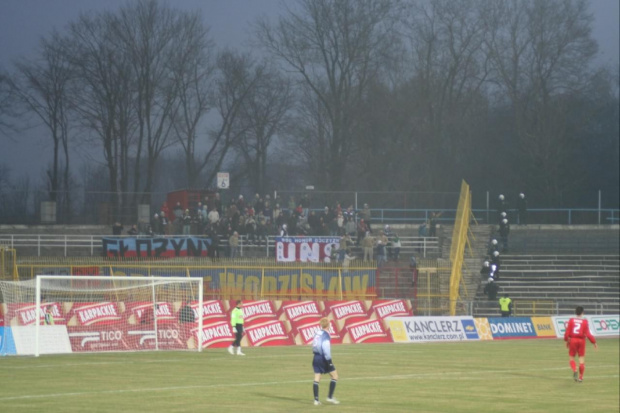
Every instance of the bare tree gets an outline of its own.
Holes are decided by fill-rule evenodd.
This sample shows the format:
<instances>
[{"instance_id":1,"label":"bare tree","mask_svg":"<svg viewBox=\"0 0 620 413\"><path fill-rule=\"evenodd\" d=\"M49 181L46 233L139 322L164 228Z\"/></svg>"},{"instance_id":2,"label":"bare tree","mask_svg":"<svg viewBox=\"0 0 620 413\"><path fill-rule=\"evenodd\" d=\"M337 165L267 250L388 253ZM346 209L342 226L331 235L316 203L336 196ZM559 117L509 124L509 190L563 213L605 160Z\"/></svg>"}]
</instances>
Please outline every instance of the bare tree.
<instances>
[{"instance_id":1,"label":"bare tree","mask_svg":"<svg viewBox=\"0 0 620 413\"><path fill-rule=\"evenodd\" d=\"M185 44L176 50L176 54L171 61L171 73L174 79L175 93L178 97L178 109L175 113L173 127L184 152L186 175L186 187L191 188L198 187L201 167L196 145L199 140L199 131L205 120L206 116L212 108L213 102L214 77L216 68L213 56L213 43L209 38L207 29L200 26L188 31L186 36L180 40ZM199 25L199 20L192 20L193 24Z\"/></svg>"},{"instance_id":2,"label":"bare tree","mask_svg":"<svg viewBox=\"0 0 620 413\"><path fill-rule=\"evenodd\" d=\"M255 191L262 193L266 193L267 162L270 146L275 135L282 131L286 113L290 110L292 102L292 90L290 82L272 68L268 68L264 63L254 68L256 75L256 84L241 105L241 122L246 126L242 128L246 131L235 145L237 152L241 154L246 164L248 176Z\"/></svg>"},{"instance_id":3,"label":"bare tree","mask_svg":"<svg viewBox=\"0 0 620 413\"><path fill-rule=\"evenodd\" d=\"M83 15L76 21L69 25L67 54L75 73L75 78L71 95L73 106L85 131L85 135L93 134L102 146L110 185L110 190L113 195L111 202L115 209L113 215L118 214L126 204L124 194L128 191L131 153L135 128L135 83L128 56L115 47L110 22L114 17L109 12L97 15Z\"/></svg>"},{"instance_id":4,"label":"bare tree","mask_svg":"<svg viewBox=\"0 0 620 413\"><path fill-rule=\"evenodd\" d=\"M236 53L228 49L219 53L216 62L216 72L212 94L213 104L213 115L217 117L216 126L210 127L197 146L207 149L200 154L196 153L196 159L201 159L196 165L197 174L206 169L205 187L213 182L216 175L223 165L229 151L233 146L247 130L248 126L240 122L242 104L253 89L261 75L260 70L252 71L253 61L249 55Z\"/></svg>"},{"instance_id":5,"label":"bare tree","mask_svg":"<svg viewBox=\"0 0 620 413\"><path fill-rule=\"evenodd\" d=\"M0 68L0 135L8 136L17 130L16 126L12 121L19 117L19 112L15 110L15 106L17 99L15 95L15 85L10 75Z\"/></svg>"},{"instance_id":6,"label":"bare tree","mask_svg":"<svg viewBox=\"0 0 620 413\"><path fill-rule=\"evenodd\" d=\"M569 172L573 170L567 163L576 146L569 129L584 126L585 117L576 124L569 121L573 96L577 96L589 87L591 75L590 64L597 51L597 46L591 35L593 18L588 10L588 3L584 0L527 0L519 2L489 2L485 11L486 24L491 31L487 44L494 71L494 80L509 100L512 110L513 125L519 153L517 166L520 182L530 184L531 191L544 195L548 202L558 202L563 190L575 184L576 177Z\"/></svg>"},{"instance_id":7,"label":"bare tree","mask_svg":"<svg viewBox=\"0 0 620 413\"><path fill-rule=\"evenodd\" d=\"M22 60L16 64L19 75L17 83L16 93L28 112L33 115L46 126L53 143L52 165L47 171L48 186L50 199L59 203L61 216L68 216L70 209L69 185L70 171L70 155L69 150L70 140L70 112L69 83L72 78L72 69L66 53L63 51L64 43L60 35L55 31L48 39L42 39L38 55L35 60L31 61ZM60 159L61 151L64 156L64 162ZM62 163L63 168L62 179L60 170Z\"/></svg>"},{"instance_id":8,"label":"bare tree","mask_svg":"<svg viewBox=\"0 0 620 413\"><path fill-rule=\"evenodd\" d=\"M464 159L471 160L466 154L471 143L467 138L467 130L476 127L470 119L477 118L476 112L481 106L486 108L485 99L481 98L487 74L486 61L482 46L487 33L480 17L481 0L462 0L457 2L448 0L431 0L427 2L412 2L405 23L405 32L411 41L411 79L406 89L410 95L410 109L415 121L413 126L416 151L420 156L416 157L420 163L417 169L428 188L438 188L459 179L464 172L457 167Z\"/></svg>"},{"instance_id":9,"label":"bare tree","mask_svg":"<svg viewBox=\"0 0 620 413\"><path fill-rule=\"evenodd\" d=\"M326 166L319 183L323 187L338 189L342 187L347 162L355 142L358 110L369 81L375 76L387 51L391 49L394 39L393 25L395 21L393 2L389 0L300 0L295 9L286 7L285 14L273 26L264 20L257 24L257 39L269 53L283 62L316 97L326 116L327 127L325 137L317 133L303 138L318 139L327 138L328 149L319 153L326 158L317 163Z\"/></svg>"},{"instance_id":10,"label":"bare tree","mask_svg":"<svg viewBox=\"0 0 620 413\"><path fill-rule=\"evenodd\" d=\"M146 163L145 178L142 188L143 194L151 192L158 158L165 149L174 144L172 129L174 115L178 107L177 89L171 70L179 54L196 53L195 43L185 41L188 36L195 36L199 42L206 33L197 13L184 12L174 9L155 0L141 0L123 7L111 21L111 28L115 45L128 59L135 82L135 117L137 121L136 140L136 152L134 174L134 194L140 192L141 178L141 164L143 155ZM142 202L151 201L143 197Z\"/></svg>"}]
</instances>

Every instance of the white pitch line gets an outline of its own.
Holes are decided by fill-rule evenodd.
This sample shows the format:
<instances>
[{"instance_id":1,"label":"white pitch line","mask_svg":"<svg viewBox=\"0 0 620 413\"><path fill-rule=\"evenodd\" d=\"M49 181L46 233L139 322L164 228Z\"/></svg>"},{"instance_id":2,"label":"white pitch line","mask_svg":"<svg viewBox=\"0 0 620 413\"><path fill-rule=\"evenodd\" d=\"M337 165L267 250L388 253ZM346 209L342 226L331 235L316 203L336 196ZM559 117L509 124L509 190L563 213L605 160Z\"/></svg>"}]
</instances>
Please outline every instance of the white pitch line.
<instances>
[{"instance_id":1,"label":"white pitch line","mask_svg":"<svg viewBox=\"0 0 620 413\"><path fill-rule=\"evenodd\" d=\"M70 397L95 395L151 392L171 391L199 389L228 388L262 386L270 386L294 383L309 383L308 379L302 380L292 380L273 382L250 382L246 383L182 386L150 388L134 389L107 390L92 392L79 392L47 394L28 395L4 397L0 397L0 401L23 400L58 397ZM533 369L485 371L449 372L399 375L358 377L348 378L340 378L339 381L380 380L398 380L430 377L437 376L457 376L464 375L470 377L474 374L487 374L491 375L520 372L568 370L566 367L558 368ZM587 376L588 380L600 378L618 378L620 375L604 375L600 376ZM612 365L597 366L600 367L607 367Z\"/></svg>"},{"instance_id":2,"label":"white pitch line","mask_svg":"<svg viewBox=\"0 0 620 413\"><path fill-rule=\"evenodd\" d=\"M75 363L49 364L44 364L40 365L34 364L26 366L2 366L2 368L17 370L24 369L29 369L52 368L72 366L105 365L123 364L121 365L132 364L159 363L168 363L172 362L179 363L188 362L194 364L196 363L196 358L187 357L189 358L166 359L142 360L129 361L125 360L121 361L110 361ZM305 353L281 355L253 355L252 359L287 358L307 358L309 354ZM209 361L229 361L230 358L227 352L226 355L222 354L216 354L214 358L209 357L214 354L207 355ZM338 353L338 357L349 356L355 356L368 354L364 352L346 352L344 353ZM408 352L407 354L412 354L412 352ZM418 354L423 352L414 352Z\"/></svg>"}]
</instances>

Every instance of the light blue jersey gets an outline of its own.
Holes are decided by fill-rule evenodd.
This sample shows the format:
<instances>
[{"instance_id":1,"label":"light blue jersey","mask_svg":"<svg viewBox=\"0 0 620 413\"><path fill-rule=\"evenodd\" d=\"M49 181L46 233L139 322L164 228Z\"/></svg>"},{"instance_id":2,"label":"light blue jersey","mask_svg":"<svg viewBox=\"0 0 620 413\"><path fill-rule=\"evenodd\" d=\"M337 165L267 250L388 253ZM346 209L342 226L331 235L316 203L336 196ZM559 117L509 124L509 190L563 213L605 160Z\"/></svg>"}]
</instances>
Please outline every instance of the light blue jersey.
<instances>
[{"instance_id":1,"label":"light blue jersey","mask_svg":"<svg viewBox=\"0 0 620 413\"><path fill-rule=\"evenodd\" d=\"M320 330L315 334L312 345L314 355L315 354L320 355L326 360L332 360L331 351L330 336L328 332L324 330Z\"/></svg>"}]
</instances>

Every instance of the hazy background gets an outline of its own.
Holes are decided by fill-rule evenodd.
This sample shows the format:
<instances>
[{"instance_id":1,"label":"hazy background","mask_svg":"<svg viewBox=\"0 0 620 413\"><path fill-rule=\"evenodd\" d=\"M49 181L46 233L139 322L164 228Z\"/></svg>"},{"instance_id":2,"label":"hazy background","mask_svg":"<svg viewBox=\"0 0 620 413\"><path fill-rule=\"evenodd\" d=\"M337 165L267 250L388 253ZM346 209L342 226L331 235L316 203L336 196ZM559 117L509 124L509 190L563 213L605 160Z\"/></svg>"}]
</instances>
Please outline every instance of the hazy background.
<instances>
[{"instance_id":1,"label":"hazy background","mask_svg":"<svg viewBox=\"0 0 620 413\"><path fill-rule=\"evenodd\" d=\"M126 0L65 0L45 1L24 0L26 1L0 1L0 67L8 69L13 61L21 57L29 57L37 48L40 38L46 36L55 28L61 28L81 14L91 11L114 10L125 4ZM174 7L189 10L199 10L204 17L204 22L210 29L211 36L218 47L228 47L236 49L247 49L248 28L253 20L262 15L277 16L280 0L179 0L166 2ZM51 148L50 138L38 136L35 129L14 137L10 140L1 135L0 163L9 166L14 177L25 174L38 181L50 159L48 155ZM82 156L88 156L88 148L78 147L75 151ZM98 147L93 155L101 157L101 151ZM74 155L74 168L81 163Z\"/></svg>"},{"instance_id":2,"label":"hazy background","mask_svg":"<svg viewBox=\"0 0 620 413\"><path fill-rule=\"evenodd\" d=\"M29 57L36 49L40 38L49 34L53 28L62 28L69 22L77 18L80 13L108 9L116 9L126 2L119 0L63 0L45 1L24 0L20 1L1 1L0 6L0 67L8 70L14 60L23 57ZM248 27L255 18L262 15L276 17L282 4L277 0L179 0L168 3L172 6L189 10L199 10L204 17L204 21L210 28L210 34L218 47L230 47L238 50L247 49ZM39 136L41 130L34 128L9 138L1 136L0 163L10 167L13 177L28 175L34 185L38 184L50 159L51 141L48 137ZM620 2L616 0L591 0L591 10L595 19L593 36L599 42L600 52L597 62L616 67L619 63L619 26ZM102 155L99 147L92 155L96 158L90 158L89 149L76 145L73 156L73 168L81 164L80 159L96 159Z\"/></svg>"}]
</instances>

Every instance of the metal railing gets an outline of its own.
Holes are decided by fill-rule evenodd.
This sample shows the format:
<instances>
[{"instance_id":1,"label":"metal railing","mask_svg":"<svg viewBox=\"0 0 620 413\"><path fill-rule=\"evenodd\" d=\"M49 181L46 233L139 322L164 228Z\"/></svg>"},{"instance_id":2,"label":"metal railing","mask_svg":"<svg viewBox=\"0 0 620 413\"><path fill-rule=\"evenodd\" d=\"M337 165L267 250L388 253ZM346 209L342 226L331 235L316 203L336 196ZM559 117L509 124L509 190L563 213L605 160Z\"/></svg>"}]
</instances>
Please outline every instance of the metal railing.
<instances>
[{"instance_id":1,"label":"metal railing","mask_svg":"<svg viewBox=\"0 0 620 413\"><path fill-rule=\"evenodd\" d=\"M0 243L18 251L19 254L34 256L55 255L70 256L75 255L102 256L102 238L119 236L103 235L77 235L61 234L57 235L43 234L0 234ZM419 257L436 256L441 254L441 246L437 237L410 237L404 236L400 238L402 246L400 251L401 255L415 255ZM267 236L267 242L251 242L246 235L240 236L239 247L241 256L274 257L275 236ZM224 256L228 256L228 239L222 238L219 243ZM353 247L354 254L361 251L360 247Z\"/></svg>"}]
</instances>

